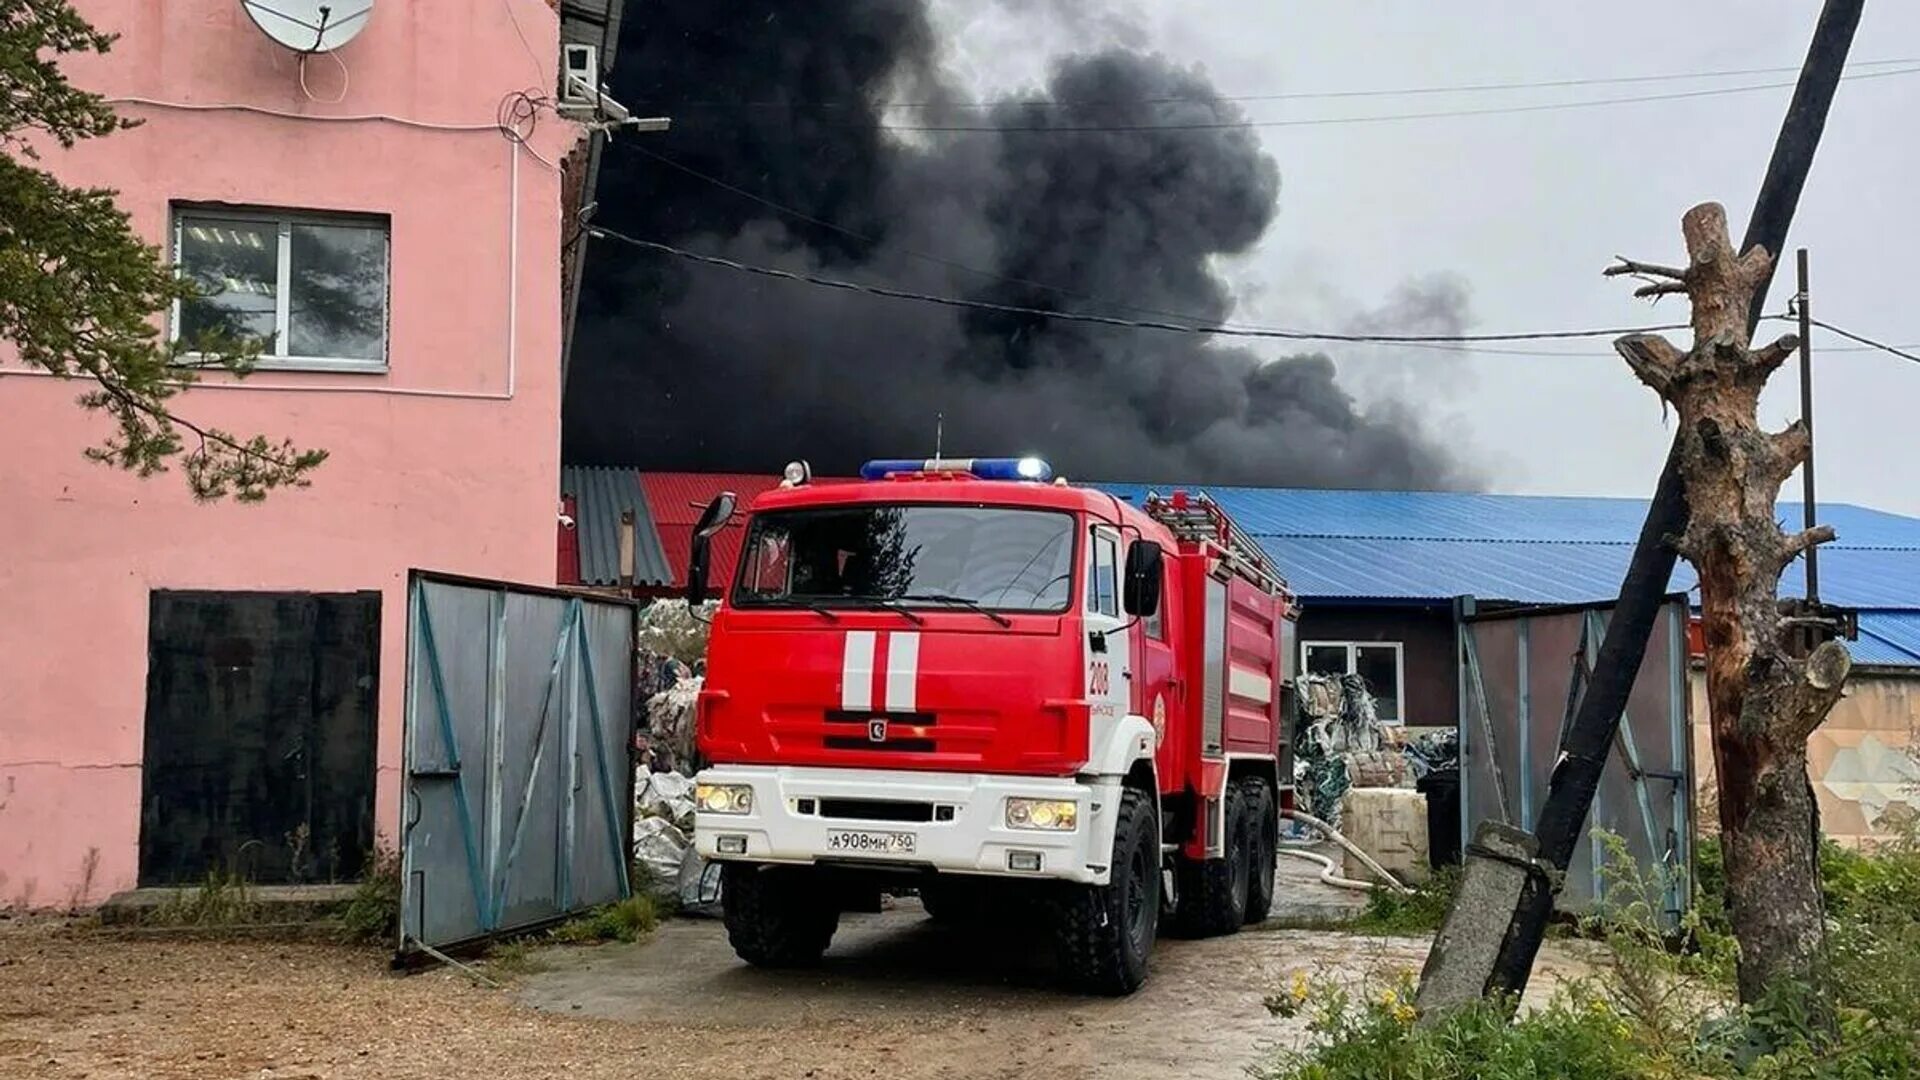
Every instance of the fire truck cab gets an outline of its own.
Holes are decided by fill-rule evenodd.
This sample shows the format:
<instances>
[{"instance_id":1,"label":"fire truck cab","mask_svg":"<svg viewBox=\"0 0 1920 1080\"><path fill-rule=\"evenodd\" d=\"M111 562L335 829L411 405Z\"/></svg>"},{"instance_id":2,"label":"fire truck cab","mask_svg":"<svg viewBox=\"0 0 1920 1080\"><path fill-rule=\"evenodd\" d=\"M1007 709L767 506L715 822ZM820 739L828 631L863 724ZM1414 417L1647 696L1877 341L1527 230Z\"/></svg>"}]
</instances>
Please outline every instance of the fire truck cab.
<instances>
[{"instance_id":1,"label":"fire truck cab","mask_svg":"<svg viewBox=\"0 0 1920 1080\"><path fill-rule=\"evenodd\" d=\"M714 614L697 722L696 848L722 864L725 920L735 952L754 965L791 966L818 961L848 906L884 891L918 891L932 918L989 921L1015 910L1041 910L1050 919L1063 973L1081 989L1119 995L1140 986L1163 914L1183 934L1225 934L1265 917L1273 895L1279 808L1292 798L1285 718L1295 604L1268 558L1203 496L1149 496L1142 507L1052 478L1046 464L1032 458L869 462L859 482L813 483L801 465L751 507L737 570ZM695 528L688 598L705 599L709 541L735 509L722 494Z\"/></svg>"}]
</instances>

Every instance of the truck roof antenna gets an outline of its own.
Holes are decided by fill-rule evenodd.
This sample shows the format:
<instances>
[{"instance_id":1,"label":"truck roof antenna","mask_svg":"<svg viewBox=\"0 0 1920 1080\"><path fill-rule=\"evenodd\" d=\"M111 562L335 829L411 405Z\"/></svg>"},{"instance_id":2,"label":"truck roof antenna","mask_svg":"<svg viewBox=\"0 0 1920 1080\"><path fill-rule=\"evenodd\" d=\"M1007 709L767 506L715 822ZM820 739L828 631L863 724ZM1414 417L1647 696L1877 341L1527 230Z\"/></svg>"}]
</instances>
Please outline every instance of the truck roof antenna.
<instances>
[{"instance_id":1,"label":"truck roof antenna","mask_svg":"<svg viewBox=\"0 0 1920 1080\"><path fill-rule=\"evenodd\" d=\"M936 444L934 457L935 461L943 460L942 454L943 432L943 413L936 412Z\"/></svg>"}]
</instances>

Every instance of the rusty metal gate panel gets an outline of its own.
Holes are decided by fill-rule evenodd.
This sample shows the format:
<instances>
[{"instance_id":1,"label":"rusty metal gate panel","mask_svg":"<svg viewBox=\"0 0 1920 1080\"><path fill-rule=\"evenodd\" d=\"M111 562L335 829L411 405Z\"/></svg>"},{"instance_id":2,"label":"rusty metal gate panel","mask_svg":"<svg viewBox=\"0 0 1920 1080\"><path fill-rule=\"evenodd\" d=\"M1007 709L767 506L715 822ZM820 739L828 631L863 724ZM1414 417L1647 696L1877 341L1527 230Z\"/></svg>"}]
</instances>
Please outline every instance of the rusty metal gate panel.
<instances>
[{"instance_id":1,"label":"rusty metal gate panel","mask_svg":"<svg viewBox=\"0 0 1920 1080\"><path fill-rule=\"evenodd\" d=\"M627 849L632 802L629 756L636 609L628 603L517 585L415 572L410 579L401 838L402 882L399 952L440 949L535 925L630 895Z\"/></svg>"},{"instance_id":2,"label":"rusty metal gate panel","mask_svg":"<svg viewBox=\"0 0 1920 1080\"><path fill-rule=\"evenodd\" d=\"M1462 836L1469 836L1480 821L1492 819L1533 829L1567 730L1583 695L1611 614L1611 605L1582 605L1481 612L1467 599L1457 620L1460 647L1459 712ZM1661 608L1586 824L1587 842L1571 862L1559 900L1562 910L1589 913L1607 890L1604 833L1620 836L1642 878L1653 884L1653 902L1669 925L1676 924L1691 900L1685 883L1692 867L1694 774L1687 711L1686 597L1673 595Z\"/></svg>"}]
</instances>

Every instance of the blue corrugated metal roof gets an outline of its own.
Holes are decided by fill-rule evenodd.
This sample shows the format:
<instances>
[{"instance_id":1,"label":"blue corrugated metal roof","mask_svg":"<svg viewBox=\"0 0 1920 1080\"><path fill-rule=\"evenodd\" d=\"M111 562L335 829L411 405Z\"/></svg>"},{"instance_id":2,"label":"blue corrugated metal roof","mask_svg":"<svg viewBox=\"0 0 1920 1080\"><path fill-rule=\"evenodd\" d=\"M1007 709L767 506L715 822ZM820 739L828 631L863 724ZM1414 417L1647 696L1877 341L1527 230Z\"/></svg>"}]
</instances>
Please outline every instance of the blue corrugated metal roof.
<instances>
[{"instance_id":1,"label":"blue corrugated metal roof","mask_svg":"<svg viewBox=\"0 0 1920 1080\"><path fill-rule=\"evenodd\" d=\"M1224 487L1206 489L1248 532L1257 536L1303 598L1435 600L1470 594L1484 599L1539 603L1576 603L1615 597L1646 513L1644 500L1437 493L1369 492ZM1846 504L1826 504L1818 517L1836 528L1839 540L1820 549L1822 593L1832 603L1862 608L1920 609L1920 520ZM1102 484L1102 488L1136 503L1147 488L1136 484ZM1678 566L1670 587L1679 592L1696 584L1690 566ZM1784 575L1782 589L1790 595L1803 587L1798 562ZM1782 520L1798 521L1798 505L1781 504Z\"/></svg>"},{"instance_id":2,"label":"blue corrugated metal roof","mask_svg":"<svg viewBox=\"0 0 1920 1080\"><path fill-rule=\"evenodd\" d=\"M1441 540L1481 540L1633 543L1645 518L1647 501L1627 498L1498 495L1440 492L1392 492L1224 487L1200 488L1223 504L1245 530L1260 535L1363 537ZM1844 504L1822 504L1818 518L1835 527L1840 546L1920 548L1920 519ZM1150 487L1136 484L1097 484L1101 488L1135 501ZM1778 508L1783 521L1799 521L1799 504L1782 503Z\"/></svg>"},{"instance_id":3,"label":"blue corrugated metal roof","mask_svg":"<svg viewBox=\"0 0 1920 1080\"><path fill-rule=\"evenodd\" d=\"M1859 618L1859 639L1849 644L1855 663L1906 666L1920 666L1920 611L1861 611ZM1824 585L1824 563L1822 568Z\"/></svg>"}]
</instances>

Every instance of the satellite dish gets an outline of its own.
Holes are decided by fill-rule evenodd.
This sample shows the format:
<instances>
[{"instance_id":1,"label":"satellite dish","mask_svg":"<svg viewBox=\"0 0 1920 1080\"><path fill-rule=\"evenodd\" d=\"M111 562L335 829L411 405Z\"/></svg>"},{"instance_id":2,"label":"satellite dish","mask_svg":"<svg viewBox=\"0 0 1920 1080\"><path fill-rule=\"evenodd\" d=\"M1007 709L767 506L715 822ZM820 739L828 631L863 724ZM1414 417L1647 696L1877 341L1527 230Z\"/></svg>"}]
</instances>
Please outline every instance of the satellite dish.
<instances>
[{"instance_id":1,"label":"satellite dish","mask_svg":"<svg viewBox=\"0 0 1920 1080\"><path fill-rule=\"evenodd\" d=\"M271 39L282 46L301 53L325 53L341 47L357 35L369 20L373 0L241 0L242 6L256 26Z\"/></svg>"}]
</instances>

